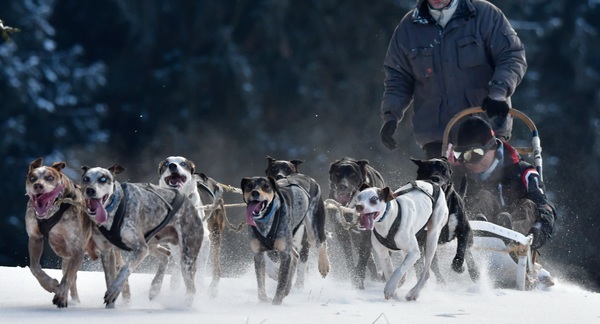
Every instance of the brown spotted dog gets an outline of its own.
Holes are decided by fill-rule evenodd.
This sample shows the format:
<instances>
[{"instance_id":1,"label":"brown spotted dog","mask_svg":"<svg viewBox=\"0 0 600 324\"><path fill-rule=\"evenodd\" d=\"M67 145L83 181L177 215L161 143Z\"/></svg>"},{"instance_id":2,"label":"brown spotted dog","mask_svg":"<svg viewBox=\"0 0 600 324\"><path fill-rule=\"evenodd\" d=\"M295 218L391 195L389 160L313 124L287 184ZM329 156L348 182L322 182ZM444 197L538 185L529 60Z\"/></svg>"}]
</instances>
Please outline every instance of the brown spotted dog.
<instances>
[{"instance_id":1,"label":"brown spotted dog","mask_svg":"<svg viewBox=\"0 0 600 324\"><path fill-rule=\"evenodd\" d=\"M80 190L73 183L62 171L66 166L66 162L56 162L49 166L42 166L42 157L30 163L25 186L29 200L25 217L27 233L29 237L28 243L30 270L43 288L49 292L54 293L53 304L60 308L68 307L68 294L70 290L72 300L78 303L80 302L76 284L77 272L81 267L86 249L92 233L92 223L86 215L83 206L83 197ZM44 238L47 238L50 246L57 255L62 258L62 270L63 276L60 282L47 274L41 267L40 260L44 245Z\"/></svg>"},{"instance_id":2,"label":"brown spotted dog","mask_svg":"<svg viewBox=\"0 0 600 324\"><path fill-rule=\"evenodd\" d=\"M277 287L272 303L277 306L282 303L283 298L289 294L293 277L298 261L298 251L302 246L302 237L306 234L308 243L313 247L318 248L318 266L320 274L325 277L329 271L325 231L325 217L324 206L319 186L314 179L302 174L295 174L277 181L271 177L248 177L241 180L244 201L247 205L246 214L246 221L249 226L250 246L253 251L258 288L258 297L260 301L268 301L265 286L265 268L264 251L274 251L279 252L279 271ZM305 270L297 273L305 273Z\"/></svg>"},{"instance_id":3,"label":"brown spotted dog","mask_svg":"<svg viewBox=\"0 0 600 324\"><path fill-rule=\"evenodd\" d=\"M128 259L120 269L116 277L110 284L104 297L106 308L112 308L123 288L127 278L150 253L158 259L158 269L150 287L150 300L159 295L170 253L162 244L177 245L183 279L186 289L186 306L190 306L196 291L195 284L197 257L201 247L204 233L202 222L191 201L176 190L162 188L153 184L119 183L114 176L126 170L118 164L108 168L82 166L83 172L81 180L81 189L84 196L87 214L96 225L101 235L121 250L130 251Z\"/></svg>"}]
</instances>

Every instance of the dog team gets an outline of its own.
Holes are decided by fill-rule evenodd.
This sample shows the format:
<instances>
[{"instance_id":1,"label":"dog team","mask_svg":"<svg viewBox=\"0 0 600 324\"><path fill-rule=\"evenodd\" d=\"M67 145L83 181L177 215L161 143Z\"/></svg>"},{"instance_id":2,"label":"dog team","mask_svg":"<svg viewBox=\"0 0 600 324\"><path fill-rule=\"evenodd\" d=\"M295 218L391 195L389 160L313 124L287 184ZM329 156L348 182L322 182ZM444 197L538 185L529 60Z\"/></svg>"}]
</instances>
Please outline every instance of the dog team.
<instances>
[{"instance_id":1,"label":"dog team","mask_svg":"<svg viewBox=\"0 0 600 324\"><path fill-rule=\"evenodd\" d=\"M100 259L105 275L106 290L104 301L107 308L113 308L120 294L126 302L130 297L128 278L149 254L159 262L149 290L149 299L158 297L170 259L174 265L171 280L182 277L185 288L185 300L190 306L196 293L195 280L198 265L208 260L212 265L212 279L208 291L210 296L216 296L221 275L220 258L222 238L226 220L226 207L223 197L225 191L241 194L245 206L250 248L254 254L258 299L278 305L290 292L295 277L295 287L303 287L310 248L316 249L318 272L324 279L330 271L326 229L342 247L344 263L338 265L351 273L351 281L356 288L363 289L367 271L375 278L380 279L379 269L385 278L384 299L397 298L396 292L405 281L408 271L415 265L418 276L417 284L404 296L408 300L416 300L432 269L438 282L444 281L436 255L438 245L457 239L456 254L450 266L456 272L463 272L466 264L472 281L478 280L479 272L470 250L473 238L460 195L454 189L448 159L413 160L418 167L416 179L394 191L387 187L381 174L365 160L342 158L329 165L329 199L323 200L321 186L312 178L299 171L300 160L278 160L268 156L265 176L242 177L240 189L225 185L197 171L194 163L185 157L171 155L158 165L159 176L157 184L121 182L116 177L126 169L117 164L107 168L83 166L80 181L73 181L64 174L65 162L57 162L45 167L41 158L30 163L26 181L26 192L29 198L26 215L26 225L31 272L45 290L54 294L53 302L58 308L68 307L69 292L73 302L79 302L76 279L86 253L93 260ZM62 277L60 281L49 276L39 265L45 239L62 261ZM273 298L269 298L265 289L266 265L276 266L276 290ZM390 251L402 251L405 259L395 268L390 257Z\"/></svg>"}]
</instances>

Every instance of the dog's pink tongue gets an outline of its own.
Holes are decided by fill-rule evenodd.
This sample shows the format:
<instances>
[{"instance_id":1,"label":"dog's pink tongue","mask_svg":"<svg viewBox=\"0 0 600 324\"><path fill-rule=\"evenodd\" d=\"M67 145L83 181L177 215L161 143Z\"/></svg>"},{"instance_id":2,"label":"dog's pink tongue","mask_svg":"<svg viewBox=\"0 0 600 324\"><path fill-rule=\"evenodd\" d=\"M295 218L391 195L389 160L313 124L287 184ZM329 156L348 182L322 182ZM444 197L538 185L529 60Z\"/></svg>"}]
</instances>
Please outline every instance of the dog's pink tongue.
<instances>
[{"instance_id":1,"label":"dog's pink tongue","mask_svg":"<svg viewBox=\"0 0 600 324\"><path fill-rule=\"evenodd\" d=\"M41 196L35 196L30 194L30 198L33 203L33 206L35 210L37 215L45 215L59 195L63 187L64 186L58 185L54 190L40 195Z\"/></svg>"},{"instance_id":2,"label":"dog's pink tongue","mask_svg":"<svg viewBox=\"0 0 600 324\"><path fill-rule=\"evenodd\" d=\"M92 206L92 208L96 210L95 218L96 222L100 224L104 223L107 219L107 213L103 205L102 204L100 199L91 199L90 202Z\"/></svg>"},{"instance_id":3,"label":"dog's pink tongue","mask_svg":"<svg viewBox=\"0 0 600 324\"><path fill-rule=\"evenodd\" d=\"M260 211L262 204L261 202L252 202L247 205L246 216L247 216L246 221L248 225L252 226L256 226L256 224L254 220L254 215L258 213Z\"/></svg>"},{"instance_id":4,"label":"dog's pink tongue","mask_svg":"<svg viewBox=\"0 0 600 324\"><path fill-rule=\"evenodd\" d=\"M374 224L372 214L361 214L360 217L360 225L366 230L372 230L374 226Z\"/></svg>"}]
</instances>

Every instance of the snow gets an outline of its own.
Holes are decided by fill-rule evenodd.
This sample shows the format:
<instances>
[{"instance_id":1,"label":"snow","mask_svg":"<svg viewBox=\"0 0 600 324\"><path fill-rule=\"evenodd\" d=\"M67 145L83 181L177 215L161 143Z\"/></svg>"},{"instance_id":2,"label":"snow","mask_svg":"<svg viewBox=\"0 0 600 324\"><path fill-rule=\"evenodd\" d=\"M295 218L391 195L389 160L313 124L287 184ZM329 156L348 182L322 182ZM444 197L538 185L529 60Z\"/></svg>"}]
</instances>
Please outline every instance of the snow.
<instances>
[{"instance_id":1,"label":"snow","mask_svg":"<svg viewBox=\"0 0 600 324\"><path fill-rule=\"evenodd\" d=\"M303 289L293 289L280 306L258 302L253 265L236 277L222 278L219 285L219 296L211 299L207 293L208 278L202 275L197 281L198 291L191 307L184 307L184 288L170 289L169 274L163 284L162 294L152 301L147 300L152 272L136 272L130 276L132 298L128 305L118 298L115 309L105 309L103 303L105 288L103 273L95 271L79 271L78 286L81 303L69 302L68 308L58 309L51 302L53 295L43 290L27 268L0 267L0 275L3 279L0 284L0 318L3 323L107 323L113 319L123 323L131 319L137 323L256 323L482 323L583 323L600 322L600 295L560 279L560 274L554 274L556 286L529 291L519 291L513 288L495 288L490 277L510 282L512 278L511 263L503 264L501 253L477 249L475 256L481 266L482 278L476 283L472 282L466 273L456 274L445 272L446 286L438 285L433 274L416 301L408 303L403 297L416 281L415 272L410 273L407 283L398 289L399 299L386 301L383 297L384 282L366 280L365 290L354 289L341 275L344 271L332 255L332 267L339 267L328 278L320 278L315 264L309 264L308 281ZM441 266L449 265L447 257L451 257L453 245L440 247ZM267 278L267 293L272 297L275 290L275 282ZM52 277L59 278L60 270L46 270Z\"/></svg>"}]
</instances>

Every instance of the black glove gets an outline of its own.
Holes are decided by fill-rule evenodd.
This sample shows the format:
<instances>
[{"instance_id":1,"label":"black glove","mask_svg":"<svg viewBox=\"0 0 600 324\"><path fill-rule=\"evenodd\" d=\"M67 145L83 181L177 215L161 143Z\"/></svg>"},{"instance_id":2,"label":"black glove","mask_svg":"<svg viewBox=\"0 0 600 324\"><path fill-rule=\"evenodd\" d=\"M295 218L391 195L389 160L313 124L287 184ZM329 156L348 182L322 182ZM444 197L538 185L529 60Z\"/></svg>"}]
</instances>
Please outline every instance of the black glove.
<instances>
[{"instance_id":1,"label":"black glove","mask_svg":"<svg viewBox=\"0 0 600 324\"><path fill-rule=\"evenodd\" d=\"M393 120L387 120L382 126L380 132L382 142L389 150L393 150L396 149L396 142L393 137L393 133L394 134L397 127L397 121Z\"/></svg>"},{"instance_id":2,"label":"black glove","mask_svg":"<svg viewBox=\"0 0 600 324\"><path fill-rule=\"evenodd\" d=\"M540 249L545 243L546 239L546 235L542 229L542 224L539 222L535 222L537 223L534 223L530 230L528 234L532 234L533 236L533 240L531 245L531 249L536 250Z\"/></svg>"},{"instance_id":3,"label":"black glove","mask_svg":"<svg viewBox=\"0 0 600 324\"><path fill-rule=\"evenodd\" d=\"M506 101L500 101L494 100L488 97L486 97L481 105L481 107L487 114L490 118L494 117L498 117L504 120L507 116L509 111L509 107Z\"/></svg>"}]
</instances>

